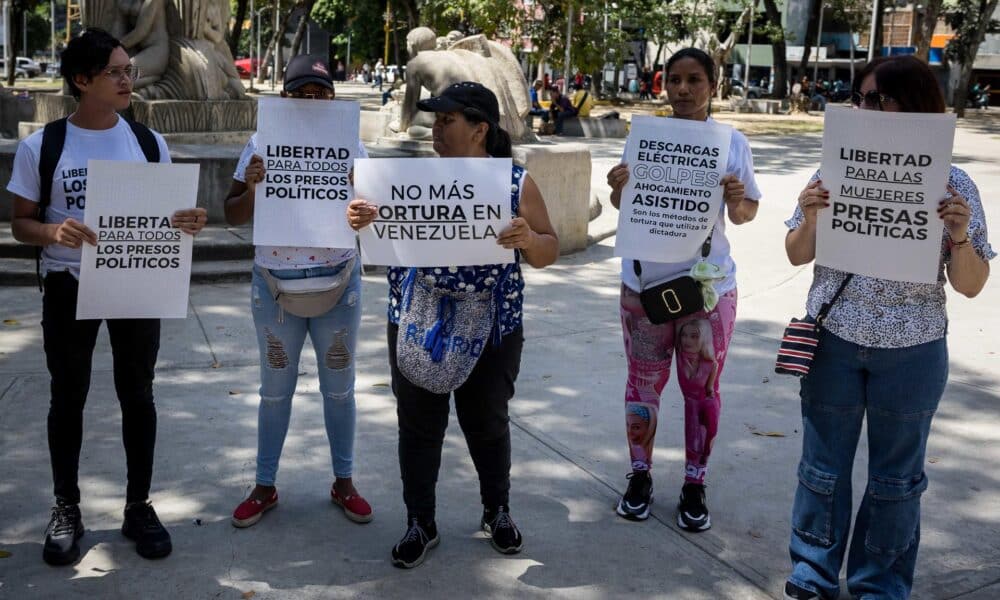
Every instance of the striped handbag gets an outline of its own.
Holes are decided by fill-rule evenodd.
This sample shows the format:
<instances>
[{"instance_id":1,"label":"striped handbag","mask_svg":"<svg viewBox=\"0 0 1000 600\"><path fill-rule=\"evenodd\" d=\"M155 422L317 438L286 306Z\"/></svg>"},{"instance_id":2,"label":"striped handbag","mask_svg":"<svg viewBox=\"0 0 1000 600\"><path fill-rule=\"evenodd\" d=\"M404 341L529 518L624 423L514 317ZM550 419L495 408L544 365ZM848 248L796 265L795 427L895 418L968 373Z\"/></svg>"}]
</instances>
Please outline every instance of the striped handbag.
<instances>
[{"instance_id":1,"label":"striped handbag","mask_svg":"<svg viewBox=\"0 0 1000 600\"><path fill-rule=\"evenodd\" d=\"M840 296L854 275L848 274L831 300L823 305L815 319L808 315L803 319L792 318L783 335L778 351L775 366L775 373L803 377L808 375L819 341L819 336L822 324L833 305Z\"/></svg>"}]
</instances>

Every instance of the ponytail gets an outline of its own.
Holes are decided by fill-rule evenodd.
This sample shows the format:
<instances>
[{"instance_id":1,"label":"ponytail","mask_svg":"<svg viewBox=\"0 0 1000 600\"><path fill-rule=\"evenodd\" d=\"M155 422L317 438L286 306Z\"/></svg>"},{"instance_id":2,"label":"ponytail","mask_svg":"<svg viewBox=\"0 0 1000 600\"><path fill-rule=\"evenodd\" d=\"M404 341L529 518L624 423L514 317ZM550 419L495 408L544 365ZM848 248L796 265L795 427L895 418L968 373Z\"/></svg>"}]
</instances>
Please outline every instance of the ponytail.
<instances>
[{"instance_id":1,"label":"ponytail","mask_svg":"<svg viewBox=\"0 0 1000 600\"><path fill-rule=\"evenodd\" d=\"M486 141L486 150L489 155L498 158L505 158L512 157L512 141L508 132L497 125L489 124Z\"/></svg>"}]
</instances>

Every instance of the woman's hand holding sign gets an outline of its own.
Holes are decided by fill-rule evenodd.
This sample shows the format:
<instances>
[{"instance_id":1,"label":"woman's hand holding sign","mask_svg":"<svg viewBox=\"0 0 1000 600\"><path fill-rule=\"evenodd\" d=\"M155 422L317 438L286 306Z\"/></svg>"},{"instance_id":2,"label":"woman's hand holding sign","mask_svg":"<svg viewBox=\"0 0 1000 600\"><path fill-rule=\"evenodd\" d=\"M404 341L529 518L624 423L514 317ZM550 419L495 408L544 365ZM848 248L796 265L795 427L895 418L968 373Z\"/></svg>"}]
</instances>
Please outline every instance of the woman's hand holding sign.
<instances>
[{"instance_id":1,"label":"woman's hand holding sign","mask_svg":"<svg viewBox=\"0 0 1000 600\"><path fill-rule=\"evenodd\" d=\"M819 210L829 207L829 191L822 186L822 180L818 179L808 184L800 194L798 200L799 207L804 215L804 220L801 226L790 231L786 237L786 252L791 263L796 266L807 264L815 259L816 245L817 215Z\"/></svg>"},{"instance_id":2,"label":"woman's hand holding sign","mask_svg":"<svg viewBox=\"0 0 1000 600\"><path fill-rule=\"evenodd\" d=\"M263 181L266 171L262 157L258 155L254 154L251 158L245 170L244 176L246 187L254 193L257 184Z\"/></svg>"},{"instance_id":3,"label":"woman's hand holding sign","mask_svg":"<svg viewBox=\"0 0 1000 600\"><path fill-rule=\"evenodd\" d=\"M938 207L938 215L942 219L952 241L956 243L962 243L968 239L968 229L971 218L971 209L966 200L949 184L948 189L950 196L942 200Z\"/></svg>"},{"instance_id":4,"label":"woman's hand holding sign","mask_svg":"<svg viewBox=\"0 0 1000 600\"><path fill-rule=\"evenodd\" d=\"M355 199L350 202L347 209L348 224L353 230L358 231L369 225L374 221L377 214L377 206L363 199Z\"/></svg>"},{"instance_id":5,"label":"woman's hand holding sign","mask_svg":"<svg viewBox=\"0 0 1000 600\"><path fill-rule=\"evenodd\" d=\"M524 251L529 250L535 242L535 233L531 228L526 219L522 217L515 217L507 228L501 231L497 239L497 243L507 249L518 249Z\"/></svg>"},{"instance_id":6,"label":"woman's hand holding sign","mask_svg":"<svg viewBox=\"0 0 1000 600\"><path fill-rule=\"evenodd\" d=\"M607 182L612 191L610 199L612 204L615 208L619 208L621 193L629 178L629 171L627 163L621 163L610 170L607 175Z\"/></svg>"},{"instance_id":7,"label":"woman's hand holding sign","mask_svg":"<svg viewBox=\"0 0 1000 600\"><path fill-rule=\"evenodd\" d=\"M811 225L815 225L818 211L822 208L829 207L829 192L822 185L822 180L817 179L809 184L800 194L798 202L805 218L805 222Z\"/></svg>"},{"instance_id":8,"label":"woman's hand holding sign","mask_svg":"<svg viewBox=\"0 0 1000 600\"><path fill-rule=\"evenodd\" d=\"M84 241L95 247L97 243L97 236L90 228L72 218L68 218L58 225L51 225L54 229L52 243L74 249L81 247Z\"/></svg>"},{"instance_id":9,"label":"woman's hand holding sign","mask_svg":"<svg viewBox=\"0 0 1000 600\"><path fill-rule=\"evenodd\" d=\"M171 224L182 231L191 235L195 235L199 233L207 223L207 211L203 207L177 211L172 215Z\"/></svg>"},{"instance_id":10,"label":"woman's hand holding sign","mask_svg":"<svg viewBox=\"0 0 1000 600\"><path fill-rule=\"evenodd\" d=\"M732 223L737 225L749 222L756 216L758 203L753 199L749 202L743 202L746 200L745 191L745 185L736 174L728 174L722 178L721 183L724 189L723 196L724 201L727 207L727 212Z\"/></svg>"}]
</instances>

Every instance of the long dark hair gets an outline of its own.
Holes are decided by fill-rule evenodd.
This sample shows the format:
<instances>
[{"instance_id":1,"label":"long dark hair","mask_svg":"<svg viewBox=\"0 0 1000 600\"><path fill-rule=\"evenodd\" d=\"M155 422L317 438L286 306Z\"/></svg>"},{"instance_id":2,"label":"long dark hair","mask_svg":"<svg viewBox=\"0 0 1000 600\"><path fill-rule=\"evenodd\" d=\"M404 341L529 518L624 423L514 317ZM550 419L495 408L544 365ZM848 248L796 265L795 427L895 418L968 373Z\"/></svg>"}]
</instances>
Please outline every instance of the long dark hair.
<instances>
[{"instance_id":1,"label":"long dark hair","mask_svg":"<svg viewBox=\"0 0 1000 600\"><path fill-rule=\"evenodd\" d=\"M902 112L933 113L943 113L947 109L939 83L927 63L913 56L907 55L876 58L865 66L856 77L852 85L852 93L860 93L862 83L870 74L874 74L878 92L891 97L897 102Z\"/></svg>"},{"instance_id":2,"label":"long dark hair","mask_svg":"<svg viewBox=\"0 0 1000 600\"><path fill-rule=\"evenodd\" d=\"M489 121L482 112L476 109L467 109L462 113L466 120L473 124L486 123L488 127L485 145L486 152L491 156L497 158L505 158L512 157L512 140L508 132L502 128L496 123Z\"/></svg>"}]
</instances>

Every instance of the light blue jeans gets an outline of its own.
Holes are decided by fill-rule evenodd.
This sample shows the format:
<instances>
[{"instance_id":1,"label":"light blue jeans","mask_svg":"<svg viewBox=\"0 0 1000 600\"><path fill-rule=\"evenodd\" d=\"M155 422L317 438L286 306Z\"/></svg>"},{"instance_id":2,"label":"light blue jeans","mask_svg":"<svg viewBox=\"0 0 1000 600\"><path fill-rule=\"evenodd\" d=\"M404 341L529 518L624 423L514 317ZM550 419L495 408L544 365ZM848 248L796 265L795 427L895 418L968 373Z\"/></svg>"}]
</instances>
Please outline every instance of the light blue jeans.
<instances>
[{"instance_id":1,"label":"light blue jeans","mask_svg":"<svg viewBox=\"0 0 1000 600\"><path fill-rule=\"evenodd\" d=\"M798 468L799 482L794 501L790 552L794 568L788 581L830 599L839 594L839 575L845 551L848 555L847 584L852 597L864 600L903 600L910 596L920 536L920 498L929 483L923 469L930 426L948 377L948 354L945 338L899 350L862 347L823 331L809 375L800 382L804 430L802 458ZM848 549L852 508L851 472L863 419L867 418L869 458L867 487L856 518L852 541Z\"/></svg>"},{"instance_id":2,"label":"light blue jeans","mask_svg":"<svg viewBox=\"0 0 1000 600\"><path fill-rule=\"evenodd\" d=\"M360 261L357 261L347 289L336 306L321 316L310 318L299 317L279 308L255 264L252 281L252 312L259 346L261 380L258 419L258 449L256 481L259 485L274 486L280 457L289 425L292 397L296 388L300 355L308 332L316 354L320 391L322 395L326 430L332 458L333 473L336 478L352 478L356 410L354 396L356 343L361 314L361 290ZM332 275L346 267L345 263L335 267L320 267L301 270L272 270L271 274L279 279L297 279Z\"/></svg>"}]
</instances>

